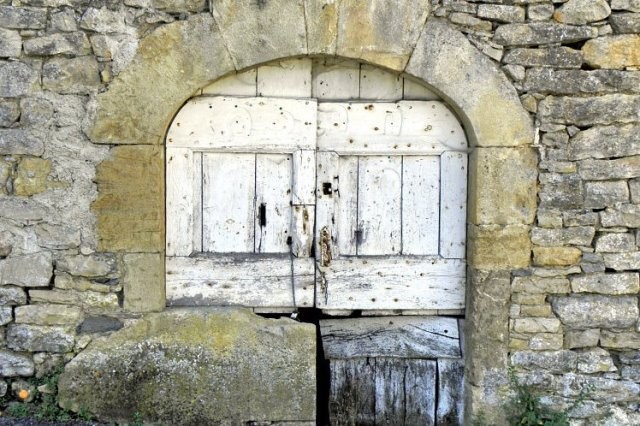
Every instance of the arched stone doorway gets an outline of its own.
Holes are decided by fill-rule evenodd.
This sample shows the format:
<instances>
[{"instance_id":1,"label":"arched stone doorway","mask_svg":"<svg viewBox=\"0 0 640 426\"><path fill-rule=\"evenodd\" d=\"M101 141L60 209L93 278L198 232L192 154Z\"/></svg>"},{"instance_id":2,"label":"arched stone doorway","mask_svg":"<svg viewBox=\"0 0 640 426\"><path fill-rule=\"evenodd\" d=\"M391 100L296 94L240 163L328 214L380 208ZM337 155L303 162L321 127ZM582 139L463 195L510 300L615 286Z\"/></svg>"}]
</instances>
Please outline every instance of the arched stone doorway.
<instances>
[{"instance_id":1,"label":"arched stone doorway","mask_svg":"<svg viewBox=\"0 0 640 426\"><path fill-rule=\"evenodd\" d=\"M213 3L214 16L204 15L160 27L143 40L134 61L97 100L92 122L88 124L87 132L93 142L117 145L112 150L112 158L101 165L97 177L99 196L93 208L98 219L99 250L121 252L125 268L125 307L133 311L164 310L164 220L163 139L171 119L180 106L200 88L228 73L284 57L315 55L337 55L361 60L411 76L430 86L455 110L463 124L473 152L470 158L468 234L467 337L466 394L468 414L482 410L489 413L500 403L494 391L506 373L509 290L510 271L530 265L529 227L533 220L536 202L536 157L531 148L534 138L532 123L508 80L491 61L469 44L465 37L442 20L428 16L428 2L416 1L398 5L380 1L368 6L354 2L254 2ZM131 196L126 179L135 174L148 177L148 193L143 197ZM129 238L114 230L119 220L127 220L133 232ZM507 184L514 190L506 195L501 188ZM397 24L405 31L389 31L389 27ZM283 25L281 15L288 18ZM109 173L115 169L124 173Z\"/></svg>"}]
</instances>

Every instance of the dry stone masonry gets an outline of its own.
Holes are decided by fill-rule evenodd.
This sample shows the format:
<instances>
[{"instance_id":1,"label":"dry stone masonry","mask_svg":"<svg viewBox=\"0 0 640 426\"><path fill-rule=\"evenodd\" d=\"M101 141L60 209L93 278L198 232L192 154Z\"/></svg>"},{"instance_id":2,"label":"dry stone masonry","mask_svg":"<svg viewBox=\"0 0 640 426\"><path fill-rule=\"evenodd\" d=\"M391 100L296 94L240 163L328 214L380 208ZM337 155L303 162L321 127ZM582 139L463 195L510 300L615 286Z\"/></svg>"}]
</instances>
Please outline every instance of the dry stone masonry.
<instances>
[{"instance_id":1,"label":"dry stone masonry","mask_svg":"<svg viewBox=\"0 0 640 426\"><path fill-rule=\"evenodd\" d=\"M68 362L68 369L60 383L64 406L76 410L87 408L106 419L123 420L138 410L150 420L205 422L220 419L208 408L194 411L187 405L191 394L217 395L211 384L196 386L211 370L179 389L177 364L187 369L204 359L223 373L233 359L246 382L219 382L230 392L218 397L236 406L224 412L228 419L313 422L315 414L315 329L287 320L266 320L244 310L145 313L164 310L164 134L174 114L187 99L216 78L269 61L292 56L341 56L370 63L425 82L457 112L470 140L466 321L465 409L469 420L481 411L496 425L504 421L501 408L510 365L521 381L542 392L544 405L563 411L579 397L583 388L594 387L586 401L570 414L573 424L640 424L640 4L637 0L407 0L391 7L381 0L368 9L354 0L243 1L203 0L0 0L0 341L0 397L20 378L43 377ZM145 381L150 397L115 410L102 392L105 386L125 386L148 372L175 384L174 394L158 393ZM264 382L278 387L279 400L254 406L236 398L253 376L264 373ZM112 367L128 360L159 365L159 371L142 371L128 363L122 377L99 383L87 371ZM295 360L295 368L273 383L265 365L285 370L282 359ZM99 388L96 398L76 399L74 391ZM100 356L112 349L109 342L122 345L112 360ZM288 392L292 389L313 394L305 400ZM242 347L238 336L251 336L250 346ZM199 326L205 323L219 328L213 334ZM268 351L275 345L282 349L282 357ZM184 391L172 412L167 407ZM171 324L182 324L173 334Z\"/></svg>"}]
</instances>

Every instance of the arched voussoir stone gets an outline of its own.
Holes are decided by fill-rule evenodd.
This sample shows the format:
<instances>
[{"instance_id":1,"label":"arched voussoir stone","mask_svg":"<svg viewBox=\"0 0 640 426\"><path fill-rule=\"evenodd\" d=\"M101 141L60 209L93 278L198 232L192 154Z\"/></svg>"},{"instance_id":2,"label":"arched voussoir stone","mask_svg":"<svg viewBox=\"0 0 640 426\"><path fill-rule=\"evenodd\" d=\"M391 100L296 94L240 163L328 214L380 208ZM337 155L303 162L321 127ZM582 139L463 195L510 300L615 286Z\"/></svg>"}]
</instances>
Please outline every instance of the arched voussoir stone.
<instances>
[{"instance_id":1,"label":"arched voussoir stone","mask_svg":"<svg viewBox=\"0 0 640 426\"><path fill-rule=\"evenodd\" d=\"M529 145L533 143L534 135L531 117L523 107L513 86L504 74L492 61L473 46L462 33L454 29L444 20L432 17L428 19L405 71L408 74L430 85L443 96L456 111L464 123L471 146L502 147Z\"/></svg>"}]
</instances>

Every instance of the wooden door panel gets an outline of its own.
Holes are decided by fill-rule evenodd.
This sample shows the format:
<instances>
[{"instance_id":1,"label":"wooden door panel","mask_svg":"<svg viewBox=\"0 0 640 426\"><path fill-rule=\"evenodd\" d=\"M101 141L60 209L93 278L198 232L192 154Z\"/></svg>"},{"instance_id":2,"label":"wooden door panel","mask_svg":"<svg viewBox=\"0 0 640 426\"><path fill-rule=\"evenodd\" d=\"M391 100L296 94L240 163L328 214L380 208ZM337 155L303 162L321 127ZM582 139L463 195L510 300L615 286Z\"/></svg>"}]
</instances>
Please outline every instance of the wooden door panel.
<instances>
[{"instance_id":1,"label":"wooden door panel","mask_svg":"<svg viewBox=\"0 0 640 426\"><path fill-rule=\"evenodd\" d=\"M441 168L442 172L441 189L440 253L442 257L464 259L466 254L466 219L467 185L467 154L459 152L444 152L441 157Z\"/></svg>"},{"instance_id":2,"label":"wooden door panel","mask_svg":"<svg viewBox=\"0 0 640 426\"><path fill-rule=\"evenodd\" d=\"M255 253L285 253L290 252L292 215L291 208L291 185L292 167L291 156L283 154L258 154L256 158L255 177L255 246Z\"/></svg>"},{"instance_id":3,"label":"wooden door panel","mask_svg":"<svg viewBox=\"0 0 640 426\"><path fill-rule=\"evenodd\" d=\"M406 255L438 255L439 245L440 197L440 162L437 156L422 157L404 156L403 160L402 211L402 253Z\"/></svg>"}]
</instances>

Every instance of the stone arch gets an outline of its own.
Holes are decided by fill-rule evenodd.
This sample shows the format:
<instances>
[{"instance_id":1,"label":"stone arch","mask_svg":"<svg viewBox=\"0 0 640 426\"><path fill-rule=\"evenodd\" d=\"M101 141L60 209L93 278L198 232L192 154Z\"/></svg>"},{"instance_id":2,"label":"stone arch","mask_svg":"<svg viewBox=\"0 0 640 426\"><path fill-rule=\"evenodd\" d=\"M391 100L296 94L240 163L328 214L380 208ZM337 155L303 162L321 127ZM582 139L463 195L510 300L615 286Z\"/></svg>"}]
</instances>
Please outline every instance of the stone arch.
<instances>
[{"instance_id":1,"label":"stone arch","mask_svg":"<svg viewBox=\"0 0 640 426\"><path fill-rule=\"evenodd\" d=\"M94 143L115 145L110 159L101 164L97 173L99 196L93 206L98 222L99 251L121 252L124 266L125 308L136 312L164 309L164 165L163 152L164 135L175 113L198 89L230 73L270 61L293 56L334 55L363 61L407 75L429 86L451 105L464 125L471 148L469 174L467 325L467 413L499 406L499 399L495 391L506 373L510 271L530 265L530 226L535 217L537 158L533 150L534 132L529 114L524 110L512 85L496 64L470 44L465 36L442 19L428 16L429 1L414 0L398 5L381 0L374 2L291 1L245 2L212 2L213 14L196 15L186 20L161 26L143 39L132 62L94 102L86 132ZM138 192L129 188L132 177L146 181ZM131 227L129 239L122 236L122 219ZM386 30L395 23L404 31Z\"/></svg>"}]
</instances>

